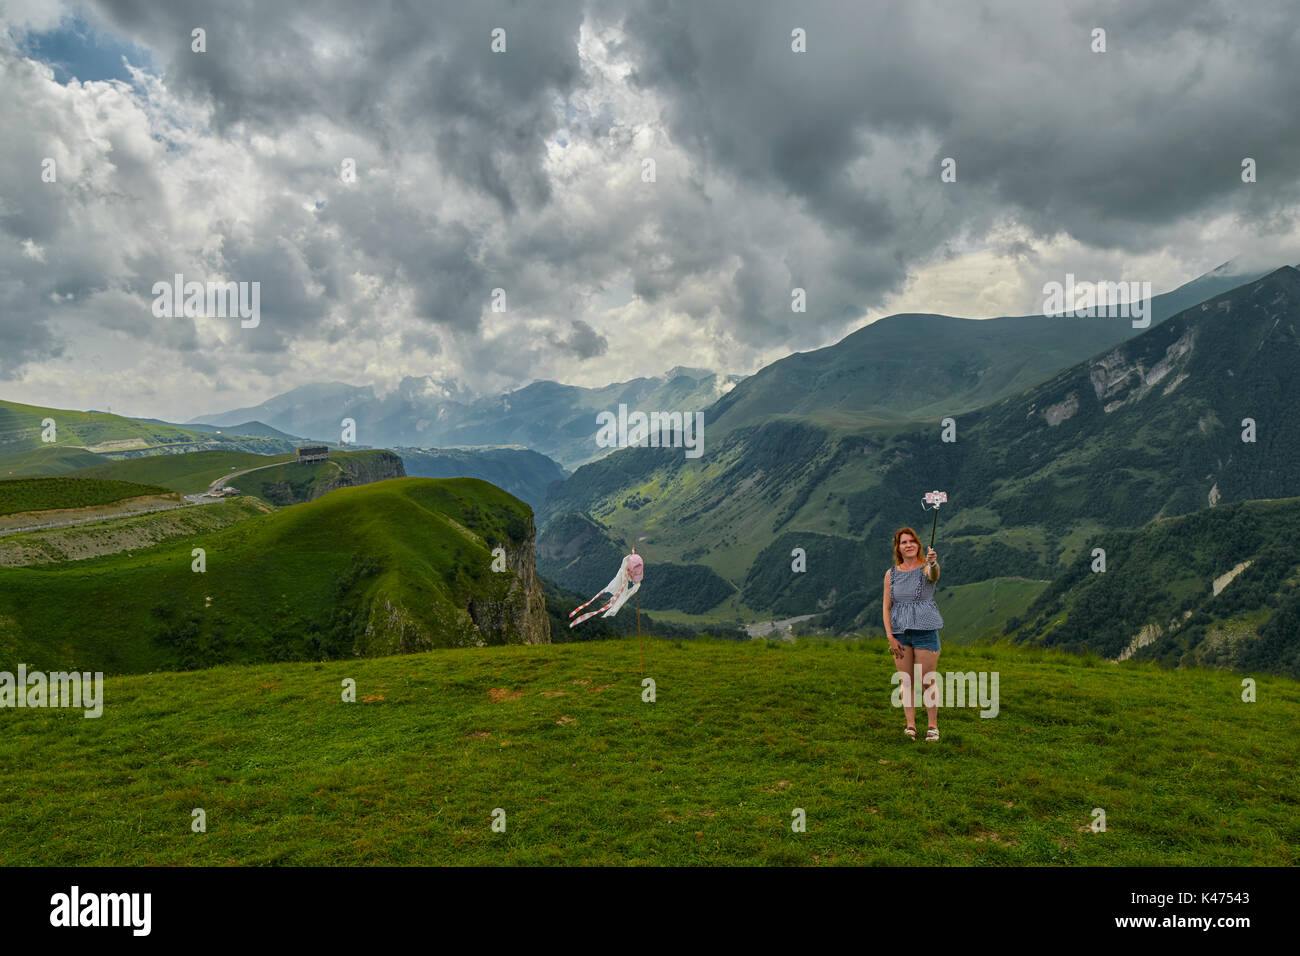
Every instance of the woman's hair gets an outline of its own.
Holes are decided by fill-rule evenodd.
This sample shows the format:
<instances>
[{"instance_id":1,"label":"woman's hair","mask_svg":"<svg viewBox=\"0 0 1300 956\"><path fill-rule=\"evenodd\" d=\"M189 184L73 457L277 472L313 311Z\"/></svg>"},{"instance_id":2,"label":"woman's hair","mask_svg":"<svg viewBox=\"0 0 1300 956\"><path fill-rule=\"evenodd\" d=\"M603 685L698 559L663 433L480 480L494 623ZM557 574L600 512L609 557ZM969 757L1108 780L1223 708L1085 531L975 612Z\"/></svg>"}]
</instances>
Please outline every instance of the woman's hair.
<instances>
[{"instance_id":1,"label":"woman's hair","mask_svg":"<svg viewBox=\"0 0 1300 956\"><path fill-rule=\"evenodd\" d=\"M894 533L893 544L893 548L894 562L896 566L903 564L903 557L900 548L900 538L904 535L910 535L917 543L918 547L917 556L921 556L919 537L911 527L904 527L899 529Z\"/></svg>"}]
</instances>

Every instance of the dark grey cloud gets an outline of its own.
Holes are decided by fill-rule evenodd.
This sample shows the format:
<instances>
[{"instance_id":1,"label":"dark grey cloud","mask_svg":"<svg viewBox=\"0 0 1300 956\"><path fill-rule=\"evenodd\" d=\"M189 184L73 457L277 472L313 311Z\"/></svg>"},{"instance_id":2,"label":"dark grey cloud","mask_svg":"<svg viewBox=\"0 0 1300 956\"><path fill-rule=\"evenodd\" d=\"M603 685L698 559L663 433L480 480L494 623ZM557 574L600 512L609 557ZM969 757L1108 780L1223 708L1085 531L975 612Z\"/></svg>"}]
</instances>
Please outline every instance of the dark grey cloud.
<instances>
[{"instance_id":1,"label":"dark grey cloud","mask_svg":"<svg viewBox=\"0 0 1300 956\"><path fill-rule=\"evenodd\" d=\"M1288 67L1300 54L1293 5L1283 2L1250 5L1198 0L1153 3L997 4L815 2L796 6L774 0L724 0L710 4L654 2L636 3L626 14L626 46L639 65L632 80L669 96L669 129L698 153L764 190L787 190L810 205L826 225L844 229L872 255L891 245L903 249L905 262L928 251L932 237L918 244L914 221L890 211L883 198L900 191L917 198L938 188L939 163L947 155L957 159L960 184L947 189L944 220L954 234L966 223L986 224L992 214L1013 211L1045 237L1062 230L1085 242L1134 248L1164 241L1151 227L1176 224L1197 213L1233 208L1250 217L1296 201L1300 162L1293 105L1300 97L1300 72ZM853 185L845 173L865 153L862 132L901 137L927 135L937 147L911 156L906 180ZM1268 188L1242 189L1241 157L1254 156L1268 175ZM808 53L791 53L790 30L807 30ZM1107 30L1107 53L1090 51L1092 28Z\"/></svg>"},{"instance_id":2,"label":"dark grey cloud","mask_svg":"<svg viewBox=\"0 0 1300 956\"><path fill-rule=\"evenodd\" d=\"M507 213L546 202L550 186L541 169L542 145L556 127L549 100L556 91L564 93L581 83L577 43L583 5L576 0L529 4L495 0L471 3L373 3L361 8L346 0L304 4L236 0L214 7L203 0L180 0L161 5L144 0L93 0L92 5L109 23L159 52L174 90L212 103L216 128L221 132L277 130L315 115L373 138L380 153L403 152L432 142L443 165L463 183L493 196ZM196 26L206 30L206 53L193 53L191 35ZM489 46L495 28L505 29L506 52L494 53Z\"/></svg>"},{"instance_id":3,"label":"dark grey cloud","mask_svg":"<svg viewBox=\"0 0 1300 956\"><path fill-rule=\"evenodd\" d=\"M174 351L182 365L217 386L224 365L270 375L303 368L304 356L385 340L439 359L484 390L567 373L592 358L628 377L690 360L746 371L775 352L821 346L850 320L888 301L920 265L985 249L1009 262L1035 264L1056 238L1139 256L1165 250L1215 264L1239 253L1224 241L1295 237L1300 188L1298 33L1290 3L1190 1L965 4L947 2L574 0L542 3L292 3L96 0L86 8L126 42L149 50L163 77L75 88L48 82L0 32L0 305L0 375L60 353L56 318L70 312L124 338ZM186 318L159 324L147 313L151 283L174 275L262 282L262 324L213 346L211 329ZM69 170L56 189L40 187L38 164L56 154ZM609 346L630 323L642 332L637 351ZM345 185L337 175L344 156L357 159L358 180ZM492 288L507 290L509 313L488 313ZM1258 160L1259 183L1240 182L1241 157ZM939 182L940 160L956 158L958 182ZM492 28L507 29L507 54L489 51ZM1092 28L1106 28L1108 53L1089 51ZM790 290L807 289L808 312L790 312ZM792 28L807 30L808 53L790 51ZM657 183L639 181L644 157L658 161ZM190 51L192 28L207 30L207 53ZM1025 231L1000 234L1008 219Z\"/></svg>"},{"instance_id":4,"label":"dark grey cloud","mask_svg":"<svg viewBox=\"0 0 1300 956\"><path fill-rule=\"evenodd\" d=\"M553 332L548 335L548 340L557 348L570 353L581 359L591 358L605 354L608 350L608 340L584 320L572 320L570 324L570 335L562 337Z\"/></svg>"}]
</instances>

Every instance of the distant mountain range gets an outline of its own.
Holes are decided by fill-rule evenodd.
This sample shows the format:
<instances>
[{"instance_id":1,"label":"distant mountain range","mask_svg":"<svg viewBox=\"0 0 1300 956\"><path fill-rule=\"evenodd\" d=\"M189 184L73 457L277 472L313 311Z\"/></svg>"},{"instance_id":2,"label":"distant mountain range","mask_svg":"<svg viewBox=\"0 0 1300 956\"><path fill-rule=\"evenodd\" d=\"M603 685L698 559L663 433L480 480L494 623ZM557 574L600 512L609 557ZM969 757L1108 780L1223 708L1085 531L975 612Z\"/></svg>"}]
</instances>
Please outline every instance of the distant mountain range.
<instances>
[{"instance_id":1,"label":"distant mountain range","mask_svg":"<svg viewBox=\"0 0 1300 956\"><path fill-rule=\"evenodd\" d=\"M660 376L590 388L540 381L495 397L478 397L456 383L442 383L427 377L406 377L392 394L379 398L372 386L357 387L339 383L312 384L291 390L254 407L201 416L194 420L225 427L227 423L255 419L316 440L339 441L342 420L349 417L357 423L357 442L374 447L517 446L540 452L570 469L608 453L596 443L597 413L626 404L644 409L694 411L705 408L740 381L741 377L679 366Z\"/></svg>"},{"instance_id":2,"label":"distant mountain range","mask_svg":"<svg viewBox=\"0 0 1300 956\"><path fill-rule=\"evenodd\" d=\"M225 429L254 419L284 433L337 443L345 417L357 422L357 441L369 447L518 447L535 450L572 469L604 457L611 450L597 443L598 412L617 412L620 404L646 412L703 411L713 440L733 428L792 416L832 429L857 429L867 424L910 421L972 410L1042 381L1061 369L1139 334L1128 318L1045 318L1028 316L975 320L928 314L899 314L874 322L826 348L790 355L747 377L679 366L661 375L591 389L542 380L505 394L483 398L458 383L407 376L393 393L380 398L373 387L320 382L296 388L254 406L201 416L191 421ZM1153 326L1185 308L1263 274L1226 264L1150 302ZM916 377L899 373L906 369L921 370Z\"/></svg>"}]
</instances>

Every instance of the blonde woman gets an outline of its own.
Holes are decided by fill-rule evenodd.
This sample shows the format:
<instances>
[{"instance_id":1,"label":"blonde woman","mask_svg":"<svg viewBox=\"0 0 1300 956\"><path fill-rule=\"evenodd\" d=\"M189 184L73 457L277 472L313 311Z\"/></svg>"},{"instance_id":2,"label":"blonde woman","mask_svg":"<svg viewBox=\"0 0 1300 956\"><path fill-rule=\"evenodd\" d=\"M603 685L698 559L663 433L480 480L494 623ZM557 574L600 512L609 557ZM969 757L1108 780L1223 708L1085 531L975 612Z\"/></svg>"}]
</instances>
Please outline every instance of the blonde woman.
<instances>
[{"instance_id":1,"label":"blonde woman","mask_svg":"<svg viewBox=\"0 0 1300 956\"><path fill-rule=\"evenodd\" d=\"M938 630L944 624L933 596L940 573L936 551L928 549L925 562L921 562L919 539L909 526L894 532L893 547L894 564L884 577L883 616L886 633L897 669L905 678L902 684L906 724L904 732L911 740L916 738L914 698L912 688L914 663L920 663L922 671L922 688L926 686L928 676L934 673L940 649ZM937 703L926 702L929 727L925 738L927 742L938 742Z\"/></svg>"}]
</instances>

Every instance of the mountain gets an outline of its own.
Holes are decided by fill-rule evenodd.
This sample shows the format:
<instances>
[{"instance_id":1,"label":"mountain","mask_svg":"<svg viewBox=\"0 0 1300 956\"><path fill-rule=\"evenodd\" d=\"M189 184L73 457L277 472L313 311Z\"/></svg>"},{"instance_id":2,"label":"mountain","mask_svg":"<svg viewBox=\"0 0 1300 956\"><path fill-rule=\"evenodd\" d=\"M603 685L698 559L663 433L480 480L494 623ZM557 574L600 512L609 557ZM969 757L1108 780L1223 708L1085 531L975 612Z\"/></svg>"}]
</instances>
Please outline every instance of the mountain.
<instances>
[{"instance_id":1,"label":"mountain","mask_svg":"<svg viewBox=\"0 0 1300 956\"><path fill-rule=\"evenodd\" d=\"M653 531L643 549L649 562L703 562L741 589L745 606L788 615L829 611L856 627L878 628L880 592L892 531L903 523L923 527L932 516L920 508L922 492L941 487L951 499L938 521L947 587L1011 576L1050 580L1098 534L1229 502L1300 495L1300 396L1295 369L1300 362L1300 271L1286 267L1190 308L1015 395L952 417L955 441L944 442L942 422L878 424L852 429L785 417L713 432L702 459L687 459L675 449L627 448L581 468L553 491L539 514L545 540L550 522L581 511L609 527L616 539ZM805 548L807 571L792 571L792 551Z\"/></svg>"},{"instance_id":2,"label":"mountain","mask_svg":"<svg viewBox=\"0 0 1300 956\"><path fill-rule=\"evenodd\" d=\"M318 440L338 441L342 426L340 422L355 409L376 401L372 387L357 387L337 382L306 384L274 397L257 406L235 409L223 413L194 417L189 424L206 423L214 427L227 428L248 420L270 423L280 430ZM376 443L360 438L368 444Z\"/></svg>"},{"instance_id":3,"label":"mountain","mask_svg":"<svg viewBox=\"0 0 1300 956\"><path fill-rule=\"evenodd\" d=\"M275 428L319 440L338 442L343 418L357 421L357 442L376 447L517 446L540 452L568 469L603 456L609 450L596 444L598 412L617 409L619 403L650 409L694 411L708 406L738 382L741 377L678 366L663 376L636 379L593 389L542 380L491 398L478 397L459 386L426 378L406 377L394 393L379 399L371 387L358 388L337 383L302 386L259 405L196 419L223 427L252 418L269 423Z\"/></svg>"},{"instance_id":4,"label":"mountain","mask_svg":"<svg viewBox=\"0 0 1300 956\"><path fill-rule=\"evenodd\" d=\"M567 477L569 473L553 460L537 452L520 448L408 448L400 446L392 450L400 455L408 475L433 478L474 477L494 484L535 508L543 502L548 486Z\"/></svg>"},{"instance_id":5,"label":"mountain","mask_svg":"<svg viewBox=\"0 0 1300 956\"><path fill-rule=\"evenodd\" d=\"M617 412L620 404L647 412L696 412L707 408L710 432L717 437L734 427L770 421L779 416L800 417L827 428L857 428L872 422L897 422L970 410L1034 384L1068 366L1137 334L1129 318L1055 319L1027 316L977 320L908 313L884 318L823 349L790 355L748 378L679 365L663 375L589 389L542 380L495 397L478 397L458 383L423 377L405 377L396 391L380 399L373 388L327 383L299 387L258 405L194 419L226 428L253 418L288 433L336 443L344 417L358 422L357 441L372 447L517 446L535 450L571 469L601 458L610 450L596 443L598 412ZM1183 308L1261 275L1229 263L1151 301L1153 325ZM925 368L925 380L913 382L899 376L899 367Z\"/></svg>"},{"instance_id":6,"label":"mountain","mask_svg":"<svg viewBox=\"0 0 1300 956\"><path fill-rule=\"evenodd\" d=\"M182 427L197 432L235 436L252 436L276 438L291 443L302 443L302 438L281 431L258 421L247 421L239 424L223 427L201 423L188 423ZM133 420L155 424L173 424L162 420L141 418Z\"/></svg>"},{"instance_id":7,"label":"mountain","mask_svg":"<svg viewBox=\"0 0 1300 956\"><path fill-rule=\"evenodd\" d=\"M1033 385L1078 362L1141 334L1130 318L1018 316L978 320L912 313L891 315L855 331L830 347L792 355L768 365L736 386L705 414L710 432L716 437L735 427L769 421L780 416L803 418L830 428L937 418L969 411ZM1153 327L1179 311L1261 276L1263 272L1240 273L1229 263L1174 290L1151 298L1151 323Z\"/></svg>"}]
</instances>

